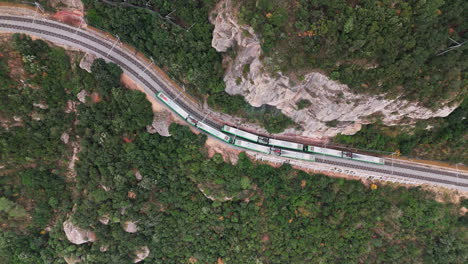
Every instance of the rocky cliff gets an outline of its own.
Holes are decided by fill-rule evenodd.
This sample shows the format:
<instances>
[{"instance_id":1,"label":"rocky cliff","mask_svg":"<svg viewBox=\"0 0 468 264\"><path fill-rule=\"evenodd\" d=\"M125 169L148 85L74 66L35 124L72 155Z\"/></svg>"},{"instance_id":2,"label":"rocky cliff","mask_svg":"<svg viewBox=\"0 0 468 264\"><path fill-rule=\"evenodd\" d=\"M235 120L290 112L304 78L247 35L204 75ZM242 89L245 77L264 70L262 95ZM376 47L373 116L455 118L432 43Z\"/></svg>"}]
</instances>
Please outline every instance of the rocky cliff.
<instances>
[{"instance_id":1,"label":"rocky cliff","mask_svg":"<svg viewBox=\"0 0 468 264\"><path fill-rule=\"evenodd\" d=\"M457 106L446 106L436 111L419 106L415 103L398 98L390 100L386 99L384 95L376 96L355 94L345 85L339 83L318 72L308 72L301 81L295 83L288 77L280 73L272 74L266 71L264 66L269 58L261 58L262 52L259 38L251 27L239 23L236 16L236 9L230 0L224 0L219 2L211 15L211 22L216 26L213 33L212 46L219 52L227 52L231 47L236 55L232 58L226 55L224 61L227 66L224 78L227 93L243 95L248 103L254 106L260 106L264 104L275 106L301 126L302 130L289 129L284 132L315 138L332 137L339 133L348 134L353 134L360 130L362 124L372 123L377 116L387 125L391 125L414 122L418 119L427 119L433 117L445 117L454 110ZM297 102L303 99L310 101L310 106L300 110L296 107Z\"/></svg>"}]
</instances>

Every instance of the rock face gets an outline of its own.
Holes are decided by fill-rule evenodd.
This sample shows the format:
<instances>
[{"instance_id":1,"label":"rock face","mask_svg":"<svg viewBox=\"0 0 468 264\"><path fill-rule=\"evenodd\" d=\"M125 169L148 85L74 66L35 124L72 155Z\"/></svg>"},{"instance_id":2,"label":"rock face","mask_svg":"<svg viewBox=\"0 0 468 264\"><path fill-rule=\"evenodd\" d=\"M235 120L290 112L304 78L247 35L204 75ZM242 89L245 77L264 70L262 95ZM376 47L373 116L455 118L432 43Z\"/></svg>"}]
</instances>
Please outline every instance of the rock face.
<instances>
[{"instance_id":1,"label":"rock face","mask_svg":"<svg viewBox=\"0 0 468 264\"><path fill-rule=\"evenodd\" d=\"M84 9L83 4L81 1L75 0L49 0L49 4L50 3L52 7L60 9L73 9L81 11L85 10Z\"/></svg>"},{"instance_id":2,"label":"rock face","mask_svg":"<svg viewBox=\"0 0 468 264\"><path fill-rule=\"evenodd\" d=\"M136 233L138 230L136 223L135 223L131 221L128 221L124 222L122 226L125 231L129 233Z\"/></svg>"},{"instance_id":3,"label":"rock face","mask_svg":"<svg viewBox=\"0 0 468 264\"><path fill-rule=\"evenodd\" d=\"M43 103L33 103L33 106L41 109L48 109L48 105L47 105Z\"/></svg>"},{"instance_id":4,"label":"rock face","mask_svg":"<svg viewBox=\"0 0 468 264\"><path fill-rule=\"evenodd\" d=\"M237 54L234 59L224 56L227 67L224 78L227 93L243 95L248 103L256 107L266 104L275 106L301 126L303 130L288 129L284 133L293 133L299 135L318 138L334 136L339 133L353 134L360 130L361 125L373 122L371 116L379 115L385 125L399 124L404 117L406 123L411 123L419 119L427 119L433 117L444 117L451 113L457 106L450 107L446 106L434 112L429 109L401 99L387 100L381 96L361 95L352 93L349 87L332 80L319 72L311 72L305 75L303 80L299 83L293 83L290 78L279 73L273 75L265 70L264 63L268 63L269 58L259 59L262 54L260 41L251 27L239 24L233 12L234 8L231 0L222 0L213 11L212 22L215 26L213 34L212 45L218 52L225 52L231 47L236 49ZM307 99L312 105L301 110L297 109L296 103L302 99ZM332 122L333 126L327 126L327 122ZM247 64L249 71L245 72Z\"/></svg>"},{"instance_id":5,"label":"rock face","mask_svg":"<svg viewBox=\"0 0 468 264\"><path fill-rule=\"evenodd\" d=\"M133 169L134 175L137 180L140 181L144 178L143 177L138 169L134 168L136 169Z\"/></svg>"},{"instance_id":6,"label":"rock face","mask_svg":"<svg viewBox=\"0 0 468 264\"><path fill-rule=\"evenodd\" d=\"M139 248L139 249L134 252L136 256L133 261L133 263L137 263L145 259L149 255L150 251L148 247L147 246L143 246Z\"/></svg>"},{"instance_id":7,"label":"rock face","mask_svg":"<svg viewBox=\"0 0 468 264\"><path fill-rule=\"evenodd\" d=\"M82 261L78 258L76 257L72 257L73 256L69 257L64 257L64 259L67 264L72 264L79 263Z\"/></svg>"},{"instance_id":8,"label":"rock face","mask_svg":"<svg viewBox=\"0 0 468 264\"><path fill-rule=\"evenodd\" d=\"M84 57L81 60L79 65L80 67L81 68L89 72L91 72L91 67L93 63L96 58L96 56L90 53L86 53Z\"/></svg>"},{"instance_id":9,"label":"rock face","mask_svg":"<svg viewBox=\"0 0 468 264\"><path fill-rule=\"evenodd\" d=\"M61 140L64 144L68 144L69 140L69 134L65 132L63 132L60 138Z\"/></svg>"},{"instance_id":10,"label":"rock face","mask_svg":"<svg viewBox=\"0 0 468 264\"><path fill-rule=\"evenodd\" d=\"M101 246L100 247L100 252L106 252L108 250L109 246L107 245L103 245Z\"/></svg>"},{"instance_id":11,"label":"rock face","mask_svg":"<svg viewBox=\"0 0 468 264\"><path fill-rule=\"evenodd\" d=\"M73 223L69 220L68 220L63 223L63 229L65 233L67 238L71 243L76 244L81 244L89 242L93 242L96 240L96 236L94 232L87 230L83 229L73 225Z\"/></svg>"},{"instance_id":12,"label":"rock face","mask_svg":"<svg viewBox=\"0 0 468 264\"><path fill-rule=\"evenodd\" d=\"M170 114L166 112L158 112L154 113L154 116L152 124L147 126L146 128L148 133L152 134L157 133L162 136L167 137L171 136L169 132L169 128L170 122L169 118Z\"/></svg>"},{"instance_id":13,"label":"rock face","mask_svg":"<svg viewBox=\"0 0 468 264\"><path fill-rule=\"evenodd\" d=\"M110 219L109 215L104 215L100 217L99 216L98 221L101 223L105 225L108 225L110 221Z\"/></svg>"},{"instance_id":14,"label":"rock face","mask_svg":"<svg viewBox=\"0 0 468 264\"><path fill-rule=\"evenodd\" d=\"M81 90L77 95L78 100L82 103L86 103L86 97L88 96L88 92L85 90Z\"/></svg>"}]
</instances>

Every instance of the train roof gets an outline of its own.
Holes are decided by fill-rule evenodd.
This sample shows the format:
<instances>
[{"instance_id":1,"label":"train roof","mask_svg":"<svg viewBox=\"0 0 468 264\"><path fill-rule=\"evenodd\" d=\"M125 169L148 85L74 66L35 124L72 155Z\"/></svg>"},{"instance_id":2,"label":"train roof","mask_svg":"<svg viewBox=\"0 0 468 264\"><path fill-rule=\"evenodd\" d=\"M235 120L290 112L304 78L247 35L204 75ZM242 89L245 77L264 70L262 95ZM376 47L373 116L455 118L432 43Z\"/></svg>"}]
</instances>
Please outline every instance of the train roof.
<instances>
[{"instance_id":1,"label":"train roof","mask_svg":"<svg viewBox=\"0 0 468 264\"><path fill-rule=\"evenodd\" d=\"M372 156L355 153L353 153L353 158L351 159L367 162L380 164L384 164L384 159L379 157Z\"/></svg>"},{"instance_id":2,"label":"train roof","mask_svg":"<svg viewBox=\"0 0 468 264\"><path fill-rule=\"evenodd\" d=\"M280 140L272 139L270 137L269 142L269 144L275 146L287 148L292 149L302 150L304 146L303 144L292 142Z\"/></svg>"},{"instance_id":3,"label":"train roof","mask_svg":"<svg viewBox=\"0 0 468 264\"><path fill-rule=\"evenodd\" d=\"M160 92L157 95L164 103L178 114L183 118L186 119L189 115L188 113L172 100L166 95L164 93Z\"/></svg>"},{"instance_id":4,"label":"train roof","mask_svg":"<svg viewBox=\"0 0 468 264\"><path fill-rule=\"evenodd\" d=\"M202 122L198 122L197 125L198 128L218 138L227 142L231 141L230 140L230 136L229 136L214 128Z\"/></svg>"},{"instance_id":5,"label":"train roof","mask_svg":"<svg viewBox=\"0 0 468 264\"><path fill-rule=\"evenodd\" d=\"M256 135L242 130L225 125L224 125L222 129L224 131L232 134L252 141L257 142L259 137Z\"/></svg>"},{"instance_id":6,"label":"train roof","mask_svg":"<svg viewBox=\"0 0 468 264\"><path fill-rule=\"evenodd\" d=\"M313 146L309 146L309 151L322 154L331 156L342 157L342 151L332 149L324 148Z\"/></svg>"},{"instance_id":7,"label":"train roof","mask_svg":"<svg viewBox=\"0 0 468 264\"><path fill-rule=\"evenodd\" d=\"M289 157L291 158L304 160L315 161L315 159L313 155L308 153L298 152L289 150L285 150L283 149L281 153L281 156L285 157Z\"/></svg>"},{"instance_id":8,"label":"train roof","mask_svg":"<svg viewBox=\"0 0 468 264\"><path fill-rule=\"evenodd\" d=\"M255 151L262 152L268 154L270 153L270 147L265 146L261 145L251 142L238 139L235 139L234 145L248 149Z\"/></svg>"}]
</instances>

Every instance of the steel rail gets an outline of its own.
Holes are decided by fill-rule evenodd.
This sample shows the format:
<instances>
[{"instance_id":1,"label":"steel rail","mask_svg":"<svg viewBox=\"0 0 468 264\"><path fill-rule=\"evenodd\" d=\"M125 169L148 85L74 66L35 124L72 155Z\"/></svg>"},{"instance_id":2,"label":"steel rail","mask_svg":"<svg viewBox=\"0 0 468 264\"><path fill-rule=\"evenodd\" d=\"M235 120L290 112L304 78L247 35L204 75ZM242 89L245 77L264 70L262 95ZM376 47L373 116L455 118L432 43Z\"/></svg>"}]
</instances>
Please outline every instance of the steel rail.
<instances>
[{"instance_id":1,"label":"steel rail","mask_svg":"<svg viewBox=\"0 0 468 264\"><path fill-rule=\"evenodd\" d=\"M408 164L400 163L394 163L393 166L396 167L407 169L415 170L423 172L433 173L437 172L437 174L453 177L456 177L464 179L468 179L468 176L464 174L460 173L451 172L447 171L439 170L432 169L419 166L413 166ZM385 164L386 165L391 166L391 162L386 161Z\"/></svg>"},{"instance_id":2,"label":"steel rail","mask_svg":"<svg viewBox=\"0 0 468 264\"><path fill-rule=\"evenodd\" d=\"M99 44L107 48L111 49L112 45L104 41L89 34L85 34L80 31L76 31L76 29L63 25L42 20L35 20L34 23L58 29L69 32L87 39L91 41ZM203 116L189 107L179 98L158 78L150 71L146 71L150 74L147 74L150 78L160 86L163 90L166 93L175 101L195 117L201 120ZM113 52L123 57L129 61L138 68L143 71L145 70L145 66L128 54L117 47L114 47ZM113 57L113 60L120 66L126 70L133 73L137 79L141 81L150 89L154 92L156 92L150 84L145 81L143 82L144 79L136 73L128 68L123 66L124 64L117 59ZM33 23L33 20L29 18L5 16L0 16L0 19L12 21ZM207 120L206 123L218 129L222 126L209 120ZM67 37L69 42L74 42L78 44L76 39ZM34 31L34 28L29 28L28 31ZM106 55L108 54L103 54L104 57L110 57ZM91 49L96 52L97 52L97 49ZM45 32L37 32L43 34ZM61 37L55 36L59 38Z\"/></svg>"},{"instance_id":3,"label":"steel rail","mask_svg":"<svg viewBox=\"0 0 468 264\"><path fill-rule=\"evenodd\" d=\"M0 27L37 33L65 40L86 48L106 58L105 52L91 45L77 39L71 37L45 30L30 27L0 23ZM160 86L162 90L175 100L180 106L195 117L201 120L202 116L198 112L187 106L183 100L177 98L171 90L151 71L147 71L146 75L152 80ZM392 174L391 170L386 170L382 168L367 167L366 164L358 165L318 158L315 160L322 163L378 172L386 174ZM412 170L419 171L466 179L468 179L468 177L463 175L448 172L393 162L393 166ZM393 175L422 180L465 187L468 187L468 184L452 181L421 176L402 172L394 171ZM158 92L146 79L141 76L134 70L118 59L110 54L107 58L114 62L128 72L132 74L135 78L146 86L154 93ZM139 69L144 70L145 66L137 60L127 54L118 47L112 51L130 62ZM67 32L74 33L76 29L62 25L37 19L34 23L43 25L49 27L60 29ZM104 41L83 31L77 31L79 36L101 45L102 46L110 49L112 45ZM32 19L7 16L0 16L0 18L5 20L32 23ZM218 129L222 126L206 118L206 123ZM75 34L71 34L73 37Z\"/></svg>"},{"instance_id":4,"label":"steel rail","mask_svg":"<svg viewBox=\"0 0 468 264\"><path fill-rule=\"evenodd\" d=\"M371 171L390 175L399 176L407 178L417 179L431 182L435 182L452 185L464 187L468 187L468 184L459 182L440 179L412 174L403 172L395 171L392 172L391 170L380 168L367 167L363 165L350 164L342 162L323 159L316 156L316 161L327 164L340 166L353 168L363 170Z\"/></svg>"}]
</instances>

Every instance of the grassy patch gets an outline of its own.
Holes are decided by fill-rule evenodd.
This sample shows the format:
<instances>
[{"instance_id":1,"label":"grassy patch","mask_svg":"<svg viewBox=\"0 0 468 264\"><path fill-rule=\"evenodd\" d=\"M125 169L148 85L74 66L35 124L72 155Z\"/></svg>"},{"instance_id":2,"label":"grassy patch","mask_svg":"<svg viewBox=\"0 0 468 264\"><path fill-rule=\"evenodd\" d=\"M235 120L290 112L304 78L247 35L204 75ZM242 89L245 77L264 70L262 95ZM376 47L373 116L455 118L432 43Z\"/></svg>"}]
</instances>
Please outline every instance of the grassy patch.
<instances>
[{"instance_id":1,"label":"grassy patch","mask_svg":"<svg viewBox=\"0 0 468 264\"><path fill-rule=\"evenodd\" d=\"M250 64L245 64L242 69L242 72L245 79L250 71Z\"/></svg>"},{"instance_id":2,"label":"grassy patch","mask_svg":"<svg viewBox=\"0 0 468 264\"><path fill-rule=\"evenodd\" d=\"M327 121L326 124L328 127L336 127L339 123L339 121L335 119L336 120Z\"/></svg>"},{"instance_id":3,"label":"grassy patch","mask_svg":"<svg viewBox=\"0 0 468 264\"><path fill-rule=\"evenodd\" d=\"M305 99L300 99L302 100L299 100L296 104L298 110L303 110L301 109L307 108L311 106L311 102L309 100Z\"/></svg>"}]
</instances>

